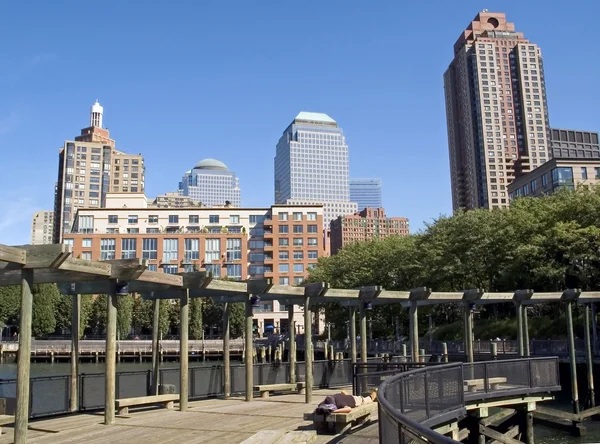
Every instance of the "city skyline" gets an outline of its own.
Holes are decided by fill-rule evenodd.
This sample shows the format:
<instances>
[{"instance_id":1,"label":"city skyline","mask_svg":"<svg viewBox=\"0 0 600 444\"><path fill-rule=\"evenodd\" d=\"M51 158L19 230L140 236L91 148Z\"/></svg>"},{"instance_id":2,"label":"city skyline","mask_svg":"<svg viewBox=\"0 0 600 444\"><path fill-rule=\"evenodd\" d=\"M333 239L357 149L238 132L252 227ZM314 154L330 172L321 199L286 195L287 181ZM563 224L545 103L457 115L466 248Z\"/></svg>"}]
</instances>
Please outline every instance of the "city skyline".
<instances>
[{"instance_id":1,"label":"city skyline","mask_svg":"<svg viewBox=\"0 0 600 444\"><path fill-rule=\"evenodd\" d=\"M199 159L213 157L225 162L243 181L245 207L271 204L273 143L291 116L303 109L325 112L342 122L350 144L351 175L355 177L380 176L394 193L384 204L390 214L409 217L415 231L425 222L451 211L443 89L440 78L452 56L451 44L483 5L473 1L450 6L440 1L433 16L429 8L384 2L375 8L323 5L324 16L307 21L311 9L298 13L296 24L287 27L273 19L289 12L286 6L269 3L251 11L243 6L226 15L222 7L182 4L177 13L159 10L151 4L142 14L147 21L163 20L165 29L173 28L183 15L185 24L203 14L215 19L199 32L184 31L165 35L141 27L133 17L140 12L125 5L116 12L110 2L102 6L85 5L81 11L114 22L114 33L93 37L96 50L109 53L118 70L98 71L97 59L84 51L84 44L50 23L75 19L74 11L43 6L32 12L16 5L7 5L5 29L12 33L28 22L35 31L8 51L3 76L8 90L0 109L0 144L17 148L0 165L2 216L0 223L0 241L27 243L32 212L52 207L53 187L56 180L55 146L86 124L80 113L96 96L110 112L103 123L125 151L144 154L149 174L146 192L150 197L173 189L172 179ZM600 95L593 70L575 70L563 60L567 49L573 60L587 59L594 49L591 19L600 8L592 3L575 8L541 3L491 2L485 5L490 11L504 12L530 40L542 47L552 127L598 130L594 111ZM411 64L386 54L397 50L427 22L431 30L422 42L426 48ZM202 63L177 56L198 45L204 51ZM293 47L298 57L312 60L290 68L286 50ZM340 23L327 22L328 11L342 14ZM578 45L566 45L563 35L578 35ZM21 180L31 170L36 171L36 183ZM314 49L326 38L334 50ZM174 84L169 88L155 88L159 80ZM257 14L257 22L246 23L247 14ZM59 68L67 63L76 66L70 73ZM84 71L99 73L93 79L79 74ZM139 42L128 38L132 31L142 36ZM297 45L297 34L304 37L303 45ZM243 54L256 54L259 58L249 59Z\"/></svg>"}]
</instances>

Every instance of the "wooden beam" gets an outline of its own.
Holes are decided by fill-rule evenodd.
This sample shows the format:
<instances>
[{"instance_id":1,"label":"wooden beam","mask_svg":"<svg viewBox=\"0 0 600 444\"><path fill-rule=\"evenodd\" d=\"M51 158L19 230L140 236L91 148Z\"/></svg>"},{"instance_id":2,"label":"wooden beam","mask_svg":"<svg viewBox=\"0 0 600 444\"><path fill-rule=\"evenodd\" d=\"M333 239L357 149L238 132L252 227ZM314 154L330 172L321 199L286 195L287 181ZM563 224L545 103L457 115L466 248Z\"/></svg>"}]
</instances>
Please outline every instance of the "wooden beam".
<instances>
[{"instance_id":1,"label":"wooden beam","mask_svg":"<svg viewBox=\"0 0 600 444\"><path fill-rule=\"evenodd\" d=\"M191 290L202 287L204 283L207 279L207 275L206 271L197 271L195 272L189 272L181 274L183 281L183 287Z\"/></svg>"},{"instance_id":2,"label":"wooden beam","mask_svg":"<svg viewBox=\"0 0 600 444\"><path fill-rule=\"evenodd\" d=\"M92 261L81 259L71 257L64 261L56 270L59 271L64 271L95 275L98 276L110 277L111 275L112 265L107 262Z\"/></svg>"},{"instance_id":3,"label":"wooden beam","mask_svg":"<svg viewBox=\"0 0 600 444\"><path fill-rule=\"evenodd\" d=\"M34 283L38 284L47 283L66 283L66 284L74 282L91 282L103 277L88 273L83 273L64 271L53 269L36 269L34 275ZM0 272L0 286L18 285L20 273L18 270L13 270L9 271Z\"/></svg>"},{"instance_id":4,"label":"wooden beam","mask_svg":"<svg viewBox=\"0 0 600 444\"><path fill-rule=\"evenodd\" d=\"M503 434L480 424L479 427L479 432L480 434L496 440L504 444L522 444L522 442L515 439L509 436Z\"/></svg>"},{"instance_id":5,"label":"wooden beam","mask_svg":"<svg viewBox=\"0 0 600 444\"><path fill-rule=\"evenodd\" d=\"M216 279L212 279L204 289L222 292L234 293L243 294L247 294L247 286L245 282L233 281L224 281Z\"/></svg>"},{"instance_id":6,"label":"wooden beam","mask_svg":"<svg viewBox=\"0 0 600 444\"><path fill-rule=\"evenodd\" d=\"M148 259L141 259L135 258L133 259L122 259L103 261L104 262L110 264L112 267L111 279L126 280L126 281L138 279L147 268L148 264Z\"/></svg>"},{"instance_id":7,"label":"wooden beam","mask_svg":"<svg viewBox=\"0 0 600 444\"><path fill-rule=\"evenodd\" d=\"M26 251L20 248L8 246L0 244L0 262L5 262L18 265L26 265Z\"/></svg>"},{"instance_id":8,"label":"wooden beam","mask_svg":"<svg viewBox=\"0 0 600 444\"><path fill-rule=\"evenodd\" d=\"M34 269L43 268L58 268L71 254L71 247L64 244L48 244L46 245L29 245L17 246L16 248L25 250L26 254L26 263L23 268L30 268Z\"/></svg>"},{"instance_id":9,"label":"wooden beam","mask_svg":"<svg viewBox=\"0 0 600 444\"><path fill-rule=\"evenodd\" d=\"M165 273L161 272L148 271L146 270L133 281L131 282L144 282L154 284L161 284L159 285L178 287L183 288L183 280L182 276L178 275Z\"/></svg>"},{"instance_id":10,"label":"wooden beam","mask_svg":"<svg viewBox=\"0 0 600 444\"><path fill-rule=\"evenodd\" d=\"M508 419L516 414L516 409L504 409L499 412L488 417L480 420L480 424L487 426L493 425L491 426L497 426Z\"/></svg>"},{"instance_id":11,"label":"wooden beam","mask_svg":"<svg viewBox=\"0 0 600 444\"><path fill-rule=\"evenodd\" d=\"M267 291L260 295L262 300L263 296L268 294L270 295L281 296L293 296L304 297L304 287L295 287L283 285L272 285Z\"/></svg>"},{"instance_id":12,"label":"wooden beam","mask_svg":"<svg viewBox=\"0 0 600 444\"><path fill-rule=\"evenodd\" d=\"M310 298L322 296L327 292L328 288L328 284L324 282L317 282L315 283L310 283L303 285L305 297L310 297Z\"/></svg>"}]
</instances>

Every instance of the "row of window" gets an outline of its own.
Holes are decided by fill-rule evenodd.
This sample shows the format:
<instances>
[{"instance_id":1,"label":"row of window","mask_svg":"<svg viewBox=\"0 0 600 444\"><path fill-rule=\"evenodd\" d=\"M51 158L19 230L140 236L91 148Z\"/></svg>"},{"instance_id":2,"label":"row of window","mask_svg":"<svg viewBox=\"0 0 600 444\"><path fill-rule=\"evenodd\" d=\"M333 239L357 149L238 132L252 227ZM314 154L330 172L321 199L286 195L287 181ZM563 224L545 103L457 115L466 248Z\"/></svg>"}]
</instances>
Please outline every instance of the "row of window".
<instances>
[{"instance_id":1,"label":"row of window","mask_svg":"<svg viewBox=\"0 0 600 444\"><path fill-rule=\"evenodd\" d=\"M293 234L302 234L304 229L303 225L294 225L292 226L293 230ZM280 225L278 229L279 234L288 234L289 232L289 225ZM315 234L318 233L318 226L316 225L308 225L307 228L307 233Z\"/></svg>"},{"instance_id":2,"label":"row of window","mask_svg":"<svg viewBox=\"0 0 600 444\"><path fill-rule=\"evenodd\" d=\"M252 242L261 242L262 247L253 247L256 248L273 247L272 240L266 240L264 241L250 241L249 244L252 245ZM289 238L279 238L278 243L279 247L287 247L290 245ZM304 246L304 238L293 238L292 245L295 246ZM311 246L318 246L318 238L308 238L306 245ZM252 246L249 247L252 248Z\"/></svg>"}]
</instances>

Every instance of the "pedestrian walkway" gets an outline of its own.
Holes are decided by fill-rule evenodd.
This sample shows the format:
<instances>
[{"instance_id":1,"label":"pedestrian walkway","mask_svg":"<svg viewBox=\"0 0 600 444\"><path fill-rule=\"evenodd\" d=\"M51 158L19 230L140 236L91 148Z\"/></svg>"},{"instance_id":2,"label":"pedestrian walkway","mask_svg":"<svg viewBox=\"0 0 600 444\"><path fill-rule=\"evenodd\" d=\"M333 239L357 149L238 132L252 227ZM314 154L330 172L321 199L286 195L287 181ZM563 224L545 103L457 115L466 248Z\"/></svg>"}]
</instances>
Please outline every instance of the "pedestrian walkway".
<instances>
[{"instance_id":1,"label":"pedestrian walkway","mask_svg":"<svg viewBox=\"0 0 600 444\"><path fill-rule=\"evenodd\" d=\"M79 414L33 421L29 423L28 442L38 444L76 443L97 444L109 443L113 444L139 442L144 444L173 443L240 443L261 430L312 430L312 423L303 420L303 413L312 411L328 394L339 393L339 389L314 390L312 405L304 404L304 395L297 394L274 396L265 400L257 399L249 403L237 397L229 400L217 399L190 402L188 411L183 413L176 410L154 409L130 412L129 417L117 417L115 425L108 426L102 425L103 417L102 413ZM377 423L359 429L348 436L318 435L315 443L341 442L350 444L378 442ZM4 427L4 434L0 438L0 444L13 443L13 427Z\"/></svg>"}]
</instances>

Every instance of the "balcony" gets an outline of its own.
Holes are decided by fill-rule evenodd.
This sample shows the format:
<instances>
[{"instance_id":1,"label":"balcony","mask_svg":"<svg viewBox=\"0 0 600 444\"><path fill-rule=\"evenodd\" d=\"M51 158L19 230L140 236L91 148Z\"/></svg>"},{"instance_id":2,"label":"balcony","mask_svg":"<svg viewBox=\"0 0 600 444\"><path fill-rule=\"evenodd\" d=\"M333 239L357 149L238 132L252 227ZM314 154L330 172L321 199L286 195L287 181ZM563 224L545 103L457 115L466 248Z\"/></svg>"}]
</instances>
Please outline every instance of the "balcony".
<instances>
[{"instance_id":1,"label":"balcony","mask_svg":"<svg viewBox=\"0 0 600 444\"><path fill-rule=\"evenodd\" d=\"M271 243L272 244L265 243L263 247L264 251L273 251L274 247L275 246Z\"/></svg>"}]
</instances>

